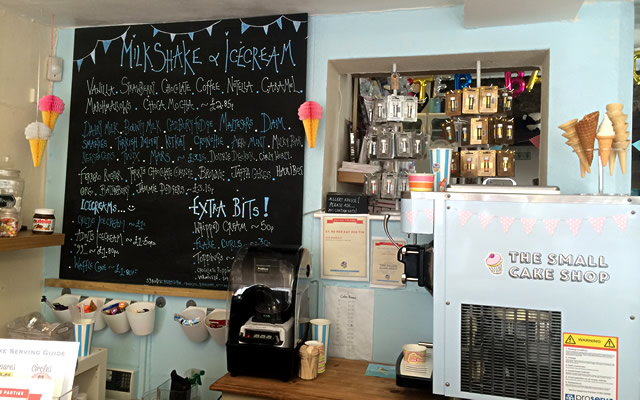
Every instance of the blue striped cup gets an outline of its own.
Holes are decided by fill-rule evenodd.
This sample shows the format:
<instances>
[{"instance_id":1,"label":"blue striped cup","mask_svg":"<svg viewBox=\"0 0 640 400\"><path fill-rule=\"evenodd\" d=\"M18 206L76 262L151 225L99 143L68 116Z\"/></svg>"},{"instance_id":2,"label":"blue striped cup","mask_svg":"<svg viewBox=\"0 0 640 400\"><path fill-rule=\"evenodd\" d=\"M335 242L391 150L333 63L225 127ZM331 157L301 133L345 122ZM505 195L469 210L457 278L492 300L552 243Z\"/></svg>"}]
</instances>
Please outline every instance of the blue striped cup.
<instances>
[{"instance_id":1,"label":"blue striped cup","mask_svg":"<svg viewBox=\"0 0 640 400\"><path fill-rule=\"evenodd\" d=\"M94 329L94 320L88 319L82 319L73 322L74 326L75 341L79 342L78 357L84 357L90 355L91 351L92 341Z\"/></svg>"},{"instance_id":2,"label":"blue striped cup","mask_svg":"<svg viewBox=\"0 0 640 400\"><path fill-rule=\"evenodd\" d=\"M309 322L311 323L312 336L312 340L320 342L324 345L324 358L326 364L328 360L329 339L330 337L331 321L327 319L313 319Z\"/></svg>"},{"instance_id":3,"label":"blue striped cup","mask_svg":"<svg viewBox=\"0 0 640 400\"><path fill-rule=\"evenodd\" d=\"M433 192L442 192L446 190L446 186L450 183L450 178L452 154L452 148L434 148L430 149L431 169L434 176Z\"/></svg>"}]
</instances>

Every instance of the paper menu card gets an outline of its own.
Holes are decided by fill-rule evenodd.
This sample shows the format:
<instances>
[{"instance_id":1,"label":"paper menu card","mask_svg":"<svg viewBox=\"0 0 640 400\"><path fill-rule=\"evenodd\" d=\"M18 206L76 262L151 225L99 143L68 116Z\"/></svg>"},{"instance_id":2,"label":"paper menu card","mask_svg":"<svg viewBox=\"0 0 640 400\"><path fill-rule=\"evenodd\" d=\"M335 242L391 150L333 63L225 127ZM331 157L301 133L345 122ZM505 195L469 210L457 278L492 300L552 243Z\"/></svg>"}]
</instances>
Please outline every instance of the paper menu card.
<instances>
[{"instance_id":1,"label":"paper menu card","mask_svg":"<svg viewBox=\"0 0 640 400\"><path fill-rule=\"evenodd\" d=\"M362 289L332 286L325 286L325 318L329 319L332 325L329 340L329 356L334 357L361 360L372 360L373 342L374 298L374 291L370 289Z\"/></svg>"},{"instance_id":2,"label":"paper menu card","mask_svg":"<svg viewBox=\"0 0 640 400\"><path fill-rule=\"evenodd\" d=\"M57 397L71 390L75 373L79 343L75 342L43 341L35 340L0 339L0 384L5 378L53 380L53 396Z\"/></svg>"}]
</instances>

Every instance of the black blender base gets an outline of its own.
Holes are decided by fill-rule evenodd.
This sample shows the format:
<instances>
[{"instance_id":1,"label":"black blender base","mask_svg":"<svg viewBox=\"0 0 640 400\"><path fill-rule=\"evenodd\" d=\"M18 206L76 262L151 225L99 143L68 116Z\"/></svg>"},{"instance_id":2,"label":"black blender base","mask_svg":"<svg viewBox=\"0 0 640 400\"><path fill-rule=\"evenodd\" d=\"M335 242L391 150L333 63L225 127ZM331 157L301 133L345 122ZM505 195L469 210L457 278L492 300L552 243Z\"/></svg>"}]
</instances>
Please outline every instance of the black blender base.
<instances>
[{"instance_id":1,"label":"black blender base","mask_svg":"<svg viewBox=\"0 0 640 400\"><path fill-rule=\"evenodd\" d=\"M299 362L296 349L281 348L265 345L241 344L231 344L227 343L227 369L231 376L254 376L279 379L286 382L297 375Z\"/></svg>"}]
</instances>

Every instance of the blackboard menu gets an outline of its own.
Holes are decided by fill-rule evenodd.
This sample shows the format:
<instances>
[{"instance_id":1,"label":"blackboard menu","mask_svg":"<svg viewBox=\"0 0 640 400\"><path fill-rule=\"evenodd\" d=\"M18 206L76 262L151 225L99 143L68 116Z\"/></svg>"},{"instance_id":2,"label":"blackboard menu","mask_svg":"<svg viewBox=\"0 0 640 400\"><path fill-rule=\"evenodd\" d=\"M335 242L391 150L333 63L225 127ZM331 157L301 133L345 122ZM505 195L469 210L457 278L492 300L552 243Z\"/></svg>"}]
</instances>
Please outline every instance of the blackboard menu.
<instances>
[{"instance_id":1,"label":"blackboard menu","mask_svg":"<svg viewBox=\"0 0 640 400\"><path fill-rule=\"evenodd\" d=\"M63 231L68 236L61 255L60 278L69 279L208 289L226 289L230 266L238 249L247 243L301 244L301 231L305 133L296 111L305 100L307 32L307 14L242 19L76 29L75 36Z\"/></svg>"}]
</instances>

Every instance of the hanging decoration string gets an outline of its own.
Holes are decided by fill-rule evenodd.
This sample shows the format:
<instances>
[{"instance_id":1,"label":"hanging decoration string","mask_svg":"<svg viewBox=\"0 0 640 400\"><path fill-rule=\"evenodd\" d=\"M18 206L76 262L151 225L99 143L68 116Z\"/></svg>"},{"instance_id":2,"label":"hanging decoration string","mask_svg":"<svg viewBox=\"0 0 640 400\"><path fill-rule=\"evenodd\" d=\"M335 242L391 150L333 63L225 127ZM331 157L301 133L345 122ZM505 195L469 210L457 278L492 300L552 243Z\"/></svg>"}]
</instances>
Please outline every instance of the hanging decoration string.
<instances>
[{"instance_id":1,"label":"hanging decoration string","mask_svg":"<svg viewBox=\"0 0 640 400\"><path fill-rule=\"evenodd\" d=\"M54 14L52 14L51 17L51 33L50 48L49 61L50 59L49 66L49 76L52 76L52 72L53 66L52 57L54 57ZM52 94L53 85L53 81L49 80L48 94Z\"/></svg>"},{"instance_id":2,"label":"hanging decoration string","mask_svg":"<svg viewBox=\"0 0 640 400\"><path fill-rule=\"evenodd\" d=\"M37 67L37 71L36 92L36 99L40 99L40 90L41 68L41 55L40 48L38 48L38 55L37 60L38 58ZM35 104L35 121L37 121L40 113L38 101L36 101Z\"/></svg>"}]
</instances>

